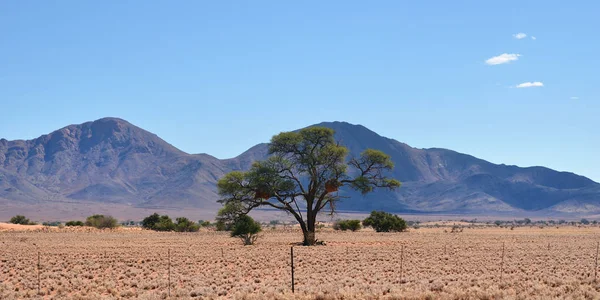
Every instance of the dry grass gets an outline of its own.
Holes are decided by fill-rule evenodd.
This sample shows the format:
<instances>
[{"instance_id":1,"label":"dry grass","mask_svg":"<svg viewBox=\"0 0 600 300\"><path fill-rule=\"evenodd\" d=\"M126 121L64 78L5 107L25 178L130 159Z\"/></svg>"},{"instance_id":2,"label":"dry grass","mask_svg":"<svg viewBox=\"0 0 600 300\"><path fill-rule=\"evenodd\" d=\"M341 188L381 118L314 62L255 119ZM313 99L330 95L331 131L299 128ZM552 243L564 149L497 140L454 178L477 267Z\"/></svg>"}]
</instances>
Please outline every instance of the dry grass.
<instances>
[{"instance_id":1,"label":"dry grass","mask_svg":"<svg viewBox=\"0 0 600 300\"><path fill-rule=\"evenodd\" d=\"M424 228L403 233L384 234L370 231L336 233L325 228L317 237L328 242L327 246L295 247L296 279L296 294L291 294L289 256L290 245L302 238L298 231L266 229L256 246L242 246L238 239L228 237L227 233L206 232L194 233L160 233L127 230L105 231L68 229L45 232L0 231L0 299L20 299L37 298L37 253L41 252L41 293L44 299L119 299L124 298L167 299L168 273L167 249L171 248L171 297L181 299L223 298L246 299L600 299L600 285L593 282L596 244L600 237L600 228L555 227L539 228L467 228L461 233L444 233L444 228ZM504 273L500 279L501 248L505 242ZM402 276L400 276L401 246L405 246Z\"/></svg>"}]
</instances>

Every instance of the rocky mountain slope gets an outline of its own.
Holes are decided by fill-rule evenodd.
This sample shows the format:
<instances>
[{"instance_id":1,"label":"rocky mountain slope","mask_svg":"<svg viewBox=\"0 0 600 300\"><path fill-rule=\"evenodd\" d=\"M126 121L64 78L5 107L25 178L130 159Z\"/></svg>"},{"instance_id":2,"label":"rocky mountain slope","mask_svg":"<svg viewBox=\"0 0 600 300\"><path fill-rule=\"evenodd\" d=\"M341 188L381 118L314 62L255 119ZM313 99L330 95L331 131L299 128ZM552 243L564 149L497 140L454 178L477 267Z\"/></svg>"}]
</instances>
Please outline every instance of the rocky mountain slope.
<instances>
[{"instance_id":1,"label":"rocky mountain slope","mask_svg":"<svg viewBox=\"0 0 600 300\"><path fill-rule=\"evenodd\" d=\"M206 154L192 155L179 150L158 137L121 119L107 118L78 125L71 125L33 140L0 141L0 201L15 206L31 204L47 204L69 201L118 204L147 208L197 208L217 211L218 206L215 183L226 171L247 169L253 161L267 157L267 144L258 144L234 159L221 160ZM541 167L520 168L516 166L498 165L467 155L444 149L417 149L392 139L385 138L362 126L339 122L317 124L333 128L339 141L350 149L351 155L357 155L366 148L375 148L390 154L396 165L392 175L404 183L397 192L378 192L365 196L342 190L342 195L347 197L338 207L343 210L364 211L379 209L401 212L448 213L557 212L600 213L600 184L582 176Z\"/></svg>"}]
</instances>

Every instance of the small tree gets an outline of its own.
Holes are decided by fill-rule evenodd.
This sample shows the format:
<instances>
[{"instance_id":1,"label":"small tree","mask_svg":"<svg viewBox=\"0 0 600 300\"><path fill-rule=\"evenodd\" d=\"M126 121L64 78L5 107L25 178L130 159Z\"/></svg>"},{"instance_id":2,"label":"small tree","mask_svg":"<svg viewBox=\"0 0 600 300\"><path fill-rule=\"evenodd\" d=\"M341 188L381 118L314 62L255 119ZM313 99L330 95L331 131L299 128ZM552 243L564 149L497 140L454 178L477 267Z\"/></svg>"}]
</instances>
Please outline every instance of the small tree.
<instances>
[{"instance_id":1,"label":"small tree","mask_svg":"<svg viewBox=\"0 0 600 300\"><path fill-rule=\"evenodd\" d=\"M375 149L366 149L357 157L347 159L348 149L335 141L333 129L321 127L309 127L296 132L284 132L273 137L269 145L269 159L255 162L247 172L234 171L227 174L218 181L217 187L222 199L218 200L225 205L232 202L241 204L244 214L255 208L263 206L280 210L291 214L299 224L304 236L303 244L308 246L317 244L316 234L318 213L325 209L329 209L331 213L335 212L336 205L341 198L337 191L341 188L349 188L367 194L379 188L393 190L400 187L400 182L386 175L394 166L389 155Z\"/></svg>"},{"instance_id":2,"label":"small tree","mask_svg":"<svg viewBox=\"0 0 600 300\"><path fill-rule=\"evenodd\" d=\"M196 232L198 231L200 226L194 222L184 217L180 217L176 219L175 230L175 231L180 232Z\"/></svg>"},{"instance_id":3,"label":"small tree","mask_svg":"<svg viewBox=\"0 0 600 300\"><path fill-rule=\"evenodd\" d=\"M142 228L153 230L155 230L156 225L160 222L160 216L156 213L153 214L143 219L142 224Z\"/></svg>"},{"instance_id":4,"label":"small tree","mask_svg":"<svg viewBox=\"0 0 600 300\"><path fill-rule=\"evenodd\" d=\"M335 230L339 230L344 231L349 230L353 231L353 232L361 229L361 221L359 220L338 220L338 221L334 223L333 228Z\"/></svg>"},{"instance_id":5,"label":"small tree","mask_svg":"<svg viewBox=\"0 0 600 300\"><path fill-rule=\"evenodd\" d=\"M231 230L234 222L242 215L246 214L243 207L241 203L236 201L232 201L227 203L218 211L216 219L216 227L217 231L227 231Z\"/></svg>"},{"instance_id":6,"label":"small tree","mask_svg":"<svg viewBox=\"0 0 600 300\"><path fill-rule=\"evenodd\" d=\"M17 215L13 217L12 217L9 222L13 224L26 225L35 225L35 223L30 222L30 220L24 216L22 215Z\"/></svg>"},{"instance_id":7,"label":"small tree","mask_svg":"<svg viewBox=\"0 0 600 300\"><path fill-rule=\"evenodd\" d=\"M65 226L70 226L68 227L75 226L84 226L84 223L81 221L69 221L65 223Z\"/></svg>"},{"instance_id":8,"label":"small tree","mask_svg":"<svg viewBox=\"0 0 600 300\"><path fill-rule=\"evenodd\" d=\"M405 231L407 228L406 222L401 218L395 215L381 211L373 211L368 218L363 221L363 225L372 227L375 231L380 232L385 232L396 231L398 232Z\"/></svg>"},{"instance_id":9,"label":"small tree","mask_svg":"<svg viewBox=\"0 0 600 300\"><path fill-rule=\"evenodd\" d=\"M159 222L155 225L154 230L159 231L174 231L175 229L175 225L172 220L168 215L163 215L159 217Z\"/></svg>"},{"instance_id":10,"label":"small tree","mask_svg":"<svg viewBox=\"0 0 600 300\"><path fill-rule=\"evenodd\" d=\"M260 224L252 219L249 215L242 215L237 218L233 224L231 234L232 237L237 237L241 238L245 245L251 245L255 242L258 237L257 233L258 234L262 229Z\"/></svg>"},{"instance_id":11,"label":"small tree","mask_svg":"<svg viewBox=\"0 0 600 300\"><path fill-rule=\"evenodd\" d=\"M590 224L590 221L584 218L585 219L581 219L580 223L584 225L586 225Z\"/></svg>"},{"instance_id":12,"label":"small tree","mask_svg":"<svg viewBox=\"0 0 600 300\"><path fill-rule=\"evenodd\" d=\"M85 224L87 226L95 227L95 228L99 229L110 228L114 228L118 227L118 221L114 218L111 216L98 215L100 214L96 215L93 215L87 218Z\"/></svg>"},{"instance_id":13,"label":"small tree","mask_svg":"<svg viewBox=\"0 0 600 300\"><path fill-rule=\"evenodd\" d=\"M56 227L61 225L62 223L59 221L55 221L51 222L43 222L42 225L45 226Z\"/></svg>"}]
</instances>

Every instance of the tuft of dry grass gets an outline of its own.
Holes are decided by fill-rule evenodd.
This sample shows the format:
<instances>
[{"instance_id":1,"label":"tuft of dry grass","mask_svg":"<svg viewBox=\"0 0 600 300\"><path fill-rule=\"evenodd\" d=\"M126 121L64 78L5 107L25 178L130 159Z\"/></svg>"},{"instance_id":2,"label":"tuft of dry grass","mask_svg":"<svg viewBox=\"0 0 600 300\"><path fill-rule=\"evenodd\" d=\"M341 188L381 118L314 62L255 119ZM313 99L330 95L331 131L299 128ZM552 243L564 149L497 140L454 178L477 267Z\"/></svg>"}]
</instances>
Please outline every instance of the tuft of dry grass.
<instances>
[{"instance_id":1,"label":"tuft of dry grass","mask_svg":"<svg viewBox=\"0 0 600 300\"><path fill-rule=\"evenodd\" d=\"M596 243L600 238L600 229L595 227L509 228L466 227L460 234L443 233L449 228L420 228L403 233L378 233L368 230L356 232L337 232L327 229L322 230L317 237L327 242L327 246L295 247L296 294L291 294L289 246L302 239L299 230L281 229L265 231L256 246L242 246L237 240L222 232L164 233L135 230L106 230L70 229L46 231L0 231L0 299L37 299L37 254L41 254L40 293L43 299L168 299L168 262L167 251L171 248L171 299L216 299L221 298L244 299L600 299L600 285L594 281ZM506 246L502 279L500 275L502 243ZM404 245L404 258L399 256ZM401 260L403 271L400 275Z\"/></svg>"}]
</instances>

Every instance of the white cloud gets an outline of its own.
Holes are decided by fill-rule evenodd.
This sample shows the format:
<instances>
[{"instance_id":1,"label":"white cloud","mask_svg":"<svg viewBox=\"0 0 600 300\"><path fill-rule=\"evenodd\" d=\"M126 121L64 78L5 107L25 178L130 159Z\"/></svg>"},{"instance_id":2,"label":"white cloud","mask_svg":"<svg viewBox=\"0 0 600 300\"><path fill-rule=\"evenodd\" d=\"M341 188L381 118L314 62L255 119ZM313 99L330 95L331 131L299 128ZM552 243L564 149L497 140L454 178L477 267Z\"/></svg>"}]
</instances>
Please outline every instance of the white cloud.
<instances>
[{"instance_id":1,"label":"white cloud","mask_svg":"<svg viewBox=\"0 0 600 300\"><path fill-rule=\"evenodd\" d=\"M516 33L518 34L513 34L513 37L517 39L522 39L528 36L526 35L528 34L522 33Z\"/></svg>"},{"instance_id":2,"label":"white cloud","mask_svg":"<svg viewBox=\"0 0 600 300\"><path fill-rule=\"evenodd\" d=\"M491 65L496 65L501 64L508 63L511 61L519 60L517 59L522 55L518 54L513 54L503 53L503 54L490 58L485 61L486 64Z\"/></svg>"},{"instance_id":3,"label":"white cloud","mask_svg":"<svg viewBox=\"0 0 600 300\"><path fill-rule=\"evenodd\" d=\"M531 36L532 41L533 40L536 40L536 37L535 36Z\"/></svg>"},{"instance_id":4,"label":"white cloud","mask_svg":"<svg viewBox=\"0 0 600 300\"><path fill-rule=\"evenodd\" d=\"M537 81L535 82L525 82L517 85L516 88L521 88L538 87L542 87L544 86L542 82Z\"/></svg>"},{"instance_id":5,"label":"white cloud","mask_svg":"<svg viewBox=\"0 0 600 300\"><path fill-rule=\"evenodd\" d=\"M577 100L580 98L576 96L573 96L569 98L572 100Z\"/></svg>"}]
</instances>

